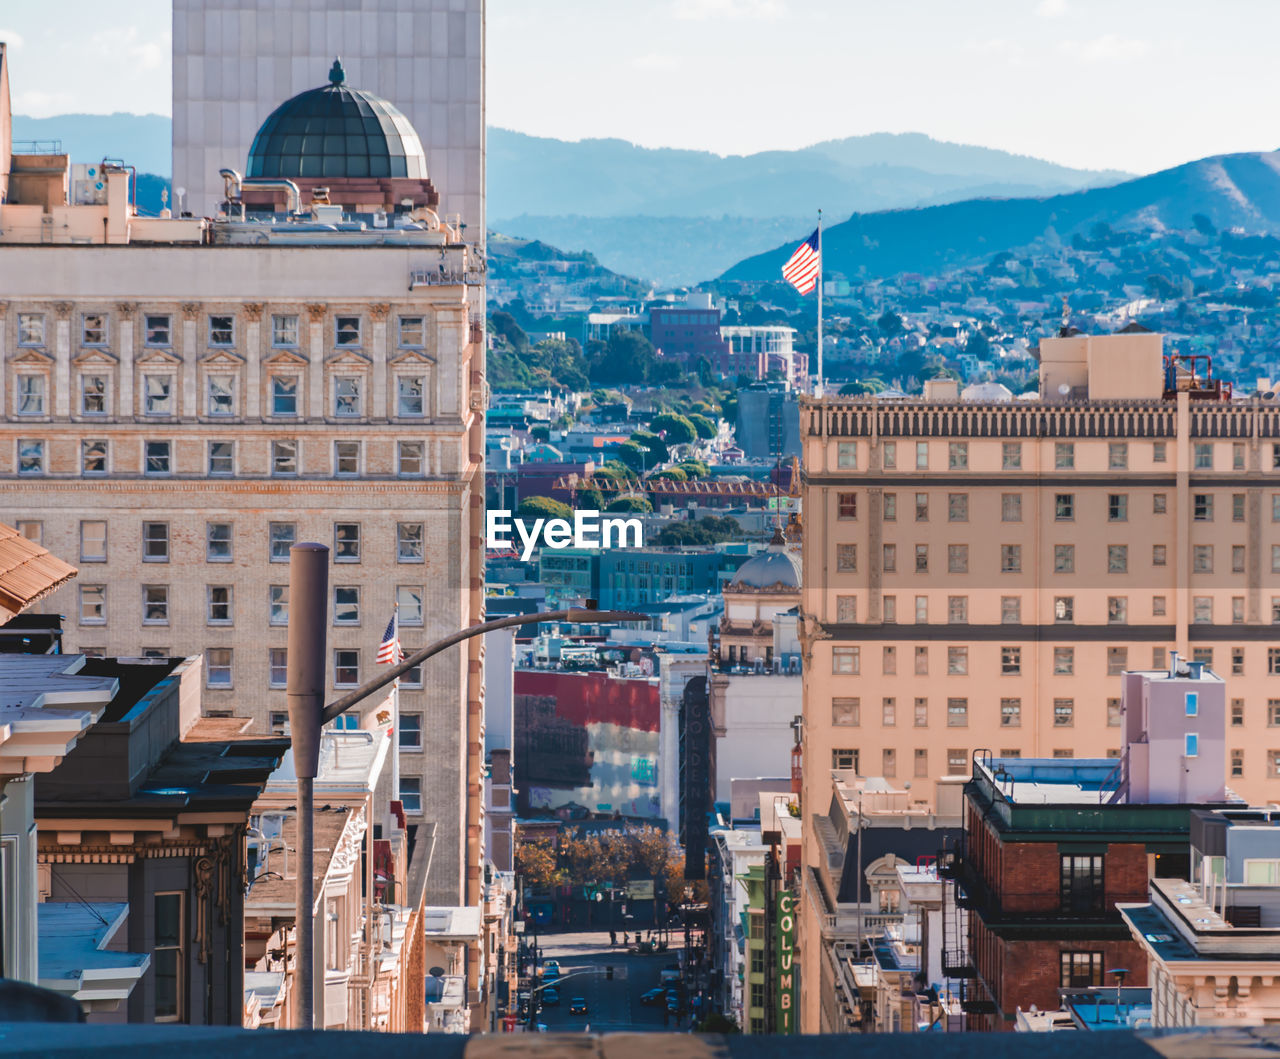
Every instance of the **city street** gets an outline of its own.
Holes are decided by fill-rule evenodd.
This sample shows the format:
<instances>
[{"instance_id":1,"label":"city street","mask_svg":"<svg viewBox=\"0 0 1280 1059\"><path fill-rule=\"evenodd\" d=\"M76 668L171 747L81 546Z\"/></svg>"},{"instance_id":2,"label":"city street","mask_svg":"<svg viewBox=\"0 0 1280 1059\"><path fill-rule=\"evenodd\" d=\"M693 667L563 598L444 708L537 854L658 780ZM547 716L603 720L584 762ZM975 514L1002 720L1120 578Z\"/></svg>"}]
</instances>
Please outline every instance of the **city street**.
<instances>
[{"instance_id":1,"label":"city street","mask_svg":"<svg viewBox=\"0 0 1280 1059\"><path fill-rule=\"evenodd\" d=\"M646 1006L641 1003L641 995L658 986L662 968L677 963L682 946L672 936L672 947L666 952L643 955L623 951L621 945L611 950L607 930L539 935L538 942L543 960L559 960L563 986L559 987L560 1003L558 1007L544 1007L538 1019L551 1032L582 1031L604 1032L637 1029L648 1031L689 1029L689 1016L665 1018L665 1005ZM573 997L584 997L589 1005L587 1015L569 1015L569 1005ZM606 966L614 968L612 981L606 977Z\"/></svg>"}]
</instances>

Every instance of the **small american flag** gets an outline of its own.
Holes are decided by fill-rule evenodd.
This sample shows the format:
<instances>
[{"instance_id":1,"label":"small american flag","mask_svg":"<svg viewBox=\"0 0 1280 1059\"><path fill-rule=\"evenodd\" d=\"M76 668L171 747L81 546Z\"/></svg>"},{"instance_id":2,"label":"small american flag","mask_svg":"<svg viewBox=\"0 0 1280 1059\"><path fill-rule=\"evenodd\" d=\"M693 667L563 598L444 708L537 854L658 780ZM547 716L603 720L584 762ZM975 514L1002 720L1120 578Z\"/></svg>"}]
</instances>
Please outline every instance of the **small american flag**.
<instances>
[{"instance_id":1,"label":"small american flag","mask_svg":"<svg viewBox=\"0 0 1280 1059\"><path fill-rule=\"evenodd\" d=\"M375 664L399 664L405 657L401 648L398 635L398 614L395 611L387 626L377 652Z\"/></svg>"},{"instance_id":2,"label":"small american flag","mask_svg":"<svg viewBox=\"0 0 1280 1059\"><path fill-rule=\"evenodd\" d=\"M814 289L821 270L821 259L819 230L815 229L811 236L799 245L782 269L783 278L794 286L801 295L806 295Z\"/></svg>"}]
</instances>

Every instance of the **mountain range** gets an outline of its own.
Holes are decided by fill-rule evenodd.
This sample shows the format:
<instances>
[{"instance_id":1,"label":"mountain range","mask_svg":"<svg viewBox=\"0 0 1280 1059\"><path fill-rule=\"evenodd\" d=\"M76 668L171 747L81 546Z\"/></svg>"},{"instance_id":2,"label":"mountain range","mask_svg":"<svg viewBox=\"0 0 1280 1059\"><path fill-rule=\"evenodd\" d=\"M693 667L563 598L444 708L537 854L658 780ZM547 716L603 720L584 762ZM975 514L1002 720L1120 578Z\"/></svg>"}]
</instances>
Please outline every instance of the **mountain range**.
<instances>
[{"instance_id":1,"label":"mountain range","mask_svg":"<svg viewBox=\"0 0 1280 1059\"><path fill-rule=\"evenodd\" d=\"M976 263L1002 250L1087 234L1096 224L1147 230L1192 229L1198 214L1220 229L1239 228L1251 234L1280 233L1280 152L1230 154L1203 159L1110 186L1045 197L1005 199L984 198L924 208L860 213L823 231L824 272L866 279L910 272L931 275L953 267ZM776 280L794 245L785 242L770 251L747 258L726 271L723 278L735 280Z\"/></svg>"}]
</instances>

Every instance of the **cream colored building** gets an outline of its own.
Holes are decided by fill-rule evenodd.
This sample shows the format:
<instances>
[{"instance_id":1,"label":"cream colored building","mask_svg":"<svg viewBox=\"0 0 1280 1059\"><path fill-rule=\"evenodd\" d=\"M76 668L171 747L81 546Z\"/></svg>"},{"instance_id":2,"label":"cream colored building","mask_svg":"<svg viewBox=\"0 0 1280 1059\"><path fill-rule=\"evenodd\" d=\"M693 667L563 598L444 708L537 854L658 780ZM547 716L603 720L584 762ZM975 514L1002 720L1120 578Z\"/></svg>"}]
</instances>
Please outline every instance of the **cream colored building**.
<instances>
[{"instance_id":1,"label":"cream colored building","mask_svg":"<svg viewBox=\"0 0 1280 1059\"><path fill-rule=\"evenodd\" d=\"M973 750L986 747L999 756L1118 757L1121 748L1120 675L1125 669L1163 668L1169 651L1208 662L1228 681L1227 776L1237 794L1263 803L1280 797L1280 653L1273 623L1280 621L1280 409L1258 400L1229 401L1199 364L1162 367L1161 337L1147 332L1042 340L1042 400L1000 404L839 397L805 401L800 412L804 450L804 820L827 806L832 768L926 785L947 774L968 775ZM804 1030L818 1030L813 950L806 932ZM822 856L817 834L806 827L806 864Z\"/></svg>"},{"instance_id":2,"label":"cream colored building","mask_svg":"<svg viewBox=\"0 0 1280 1059\"><path fill-rule=\"evenodd\" d=\"M259 733L284 727L289 546L315 540L332 548L329 687L334 696L371 678L384 629L398 606L401 643L409 650L456 631L482 617L483 412L486 396L481 330L468 309L468 292L484 282L478 261L460 229L441 222L429 178L371 181L327 176L325 192L229 176L230 219L142 218L131 209L124 170L97 173L91 187L66 156L0 155L9 197L0 207L0 473L6 516L25 534L79 565L80 579L41 604L66 616L65 650L114 656L204 654L206 712L250 718ZM410 824L432 843L426 898L438 904L480 904L483 837L480 773L483 741L482 647L475 641L432 662L400 692L400 792ZM340 69L320 92L404 122L390 103L343 84ZM421 166L421 146L404 130L395 142ZM368 153L385 148L370 135Z\"/></svg>"}]
</instances>

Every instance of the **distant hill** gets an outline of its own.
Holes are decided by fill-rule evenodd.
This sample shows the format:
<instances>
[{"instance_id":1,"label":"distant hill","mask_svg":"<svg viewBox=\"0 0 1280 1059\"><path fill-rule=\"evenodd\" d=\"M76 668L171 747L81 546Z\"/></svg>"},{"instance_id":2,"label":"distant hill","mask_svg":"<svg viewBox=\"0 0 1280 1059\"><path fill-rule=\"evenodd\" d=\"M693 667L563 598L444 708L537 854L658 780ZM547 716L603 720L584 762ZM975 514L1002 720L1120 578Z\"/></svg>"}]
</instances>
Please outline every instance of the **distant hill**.
<instances>
[{"instance_id":1,"label":"distant hill","mask_svg":"<svg viewBox=\"0 0 1280 1059\"><path fill-rule=\"evenodd\" d=\"M66 114L43 118L13 115L13 139L18 140L59 140L74 162L99 162L105 157L119 158L136 167L138 172L169 176L171 169L171 121L169 117L156 114L141 115L119 112L106 115Z\"/></svg>"},{"instance_id":2,"label":"distant hill","mask_svg":"<svg viewBox=\"0 0 1280 1059\"><path fill-rule=\"evenodd\" d=\"M1252 234L1280 233L1280 151L1211 157L1111 186L1040 198L986 198L924 208L854 214L849 220L824 230L825 272L865 278L912 272L931 274L952 267L978 262L1000 251L1024 246L1042 238L1065 240L1102 222L1116 229L1191 229L1194 215L1201 214L1219 228L1240 228ZM724 272L725 279L774 280L794 246L788 241L769 251L745 259Z\"/></svg>"}]
</instances>

